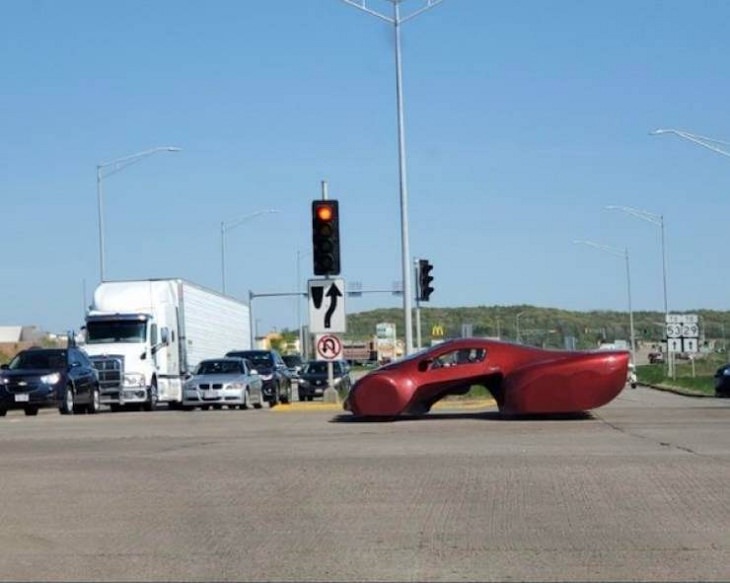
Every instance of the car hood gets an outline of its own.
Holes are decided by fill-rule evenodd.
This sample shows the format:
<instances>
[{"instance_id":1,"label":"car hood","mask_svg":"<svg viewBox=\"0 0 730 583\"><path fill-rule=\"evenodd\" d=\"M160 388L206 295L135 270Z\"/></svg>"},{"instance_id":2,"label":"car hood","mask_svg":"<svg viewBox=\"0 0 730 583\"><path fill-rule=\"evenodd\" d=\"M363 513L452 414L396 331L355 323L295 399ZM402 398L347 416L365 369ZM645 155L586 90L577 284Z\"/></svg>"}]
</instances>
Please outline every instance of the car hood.
<instances>
[{"instance_id":1,"label":"car hood","mask_svg":"<svg viewBox=\"0 0 730 583\"><path fill-rule=\"evenodd\" d=\"M246 376L237 374L213 374L209 375L193 375L187 382L191 384L221 384L239 382L244 382L248 379Z\"/></svg>"},{"instance_id":2,"label":"car hood","mask_svg":"<svg viewBox=\"0 0 730 583\"><path fill-rule=\"evenodd\" d=\"M43 376L55 373L63 374L64 373L63 369L19 369L15 370L3 370L0 374L0 378L6 378L15 380L20 379L32 379L39 378Z\"/></svg>"},{"instance_id":3,"label":"car hood","mask_svg":"<svg viewBox=\"0 0 730 583\"><path fill-rule=\"evenodd\" d=\"M328 380L328 376L327 373L300 373L300 380L308 381L313 382L311 381L324 380ZM341 379L343 375L334 374L332 379L336 380Z\"/></svg>"}]
</instances>

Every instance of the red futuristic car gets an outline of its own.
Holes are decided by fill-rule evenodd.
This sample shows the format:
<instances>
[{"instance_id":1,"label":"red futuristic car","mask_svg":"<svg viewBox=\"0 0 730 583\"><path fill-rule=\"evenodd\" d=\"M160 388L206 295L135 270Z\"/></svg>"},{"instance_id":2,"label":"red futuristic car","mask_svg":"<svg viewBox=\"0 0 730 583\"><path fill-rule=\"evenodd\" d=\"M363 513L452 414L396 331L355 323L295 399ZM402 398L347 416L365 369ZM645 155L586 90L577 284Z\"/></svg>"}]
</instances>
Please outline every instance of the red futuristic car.
<instances>
[{"instance_id":1,"label":"red futuristic car","mask_svg":"<svg viewBox=\"0 0 730 583\"><path fill-rule=\"evenodd\" d=\"M626 385L630 353L624 350L569 351L549 350L487 339L468 338L448 341L377 369L360 378L353 386L344 403L344 409L362 417L392 417L402 415L418 415L428 412L436 402L449 395L467 394L472 385L482 385L493 395L501 414L516 415L577 413L600 407L615 398Z\"/></svg>"}]
</instances>

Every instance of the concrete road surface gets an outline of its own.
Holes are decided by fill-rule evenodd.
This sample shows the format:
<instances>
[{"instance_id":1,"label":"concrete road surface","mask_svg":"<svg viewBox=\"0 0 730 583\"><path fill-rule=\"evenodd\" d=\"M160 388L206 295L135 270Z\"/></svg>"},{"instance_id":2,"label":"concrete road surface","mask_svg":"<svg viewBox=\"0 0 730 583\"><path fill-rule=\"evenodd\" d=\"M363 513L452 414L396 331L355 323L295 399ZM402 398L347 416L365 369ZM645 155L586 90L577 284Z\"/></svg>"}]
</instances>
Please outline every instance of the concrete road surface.
<instances>
[{"instance_id":1,"label":"concrete road surface","mask_svg":"<svg viewBox=\"0 0 730 583\"><path fill-rule=\"evenodd\" d=\"M494 409L441 409L426 417L389 423L356 422L322 406L236 411L167 411L68 416L46 411L32 419L13 412L0 420L0 549L0 578L4 581L529 581L627 581L730 580L730 401L690 398L641 388L625 391L615 402L584 417L501 420Z\"/></svg>"}]
</instances>

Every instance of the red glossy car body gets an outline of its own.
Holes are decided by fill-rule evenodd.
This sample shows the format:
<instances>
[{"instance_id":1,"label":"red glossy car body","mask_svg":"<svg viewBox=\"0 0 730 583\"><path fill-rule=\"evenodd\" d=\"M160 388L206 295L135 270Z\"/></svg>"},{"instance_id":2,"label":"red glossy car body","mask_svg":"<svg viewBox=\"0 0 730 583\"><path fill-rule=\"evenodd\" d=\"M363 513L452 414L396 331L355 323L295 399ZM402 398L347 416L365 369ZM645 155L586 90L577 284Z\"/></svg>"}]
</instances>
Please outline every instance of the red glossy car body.
<instances>
[{"instance_id":1,"label":"red glossy car body","mask_svg":"<svg viewBox=\"0 0 730 583\"><path fill-rule=\"evenodd\" d=\"M446 396L467 393L473 385L482 385L488 389L496 401L500 412L509 415L576 413L600 407L615 398L626 384L630 353L623 350L570 351L548 350L510 343L485 339L468 338L449 341L374 370L362 377L354 384L345 401L344 408L359 417L387 417L422 414L429 411L433 404Z\"/></svg>"}]
</instances>

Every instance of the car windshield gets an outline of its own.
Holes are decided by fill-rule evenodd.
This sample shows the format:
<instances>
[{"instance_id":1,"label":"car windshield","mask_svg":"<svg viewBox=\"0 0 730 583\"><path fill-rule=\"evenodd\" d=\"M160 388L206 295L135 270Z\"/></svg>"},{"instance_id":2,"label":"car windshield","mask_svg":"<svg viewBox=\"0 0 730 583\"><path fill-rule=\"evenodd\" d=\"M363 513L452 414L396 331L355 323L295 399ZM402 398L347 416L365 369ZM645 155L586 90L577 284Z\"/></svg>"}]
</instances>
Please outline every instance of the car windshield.
<instances>
[{"instance_id":1,"label":"car windshield","mask_svg":"<svg viewBox=\"0 0 730 583\"><path fill-rule=\"evenodd\" d=\"M19 353L9 364L8 368L12 370L27 369L51 370L64 369L66 366L66 351L38 351L32 350Z\"/></svg>"},{"instance_id":2,"label":"car windshield","mask_svg":"<svg viewBox=\"0 0 730 583\"><path fill-rule=\"evenodd\" d=\"M305 374L328 374L328 363L325 361L318 361L316 362L311 362L306 365L304 369ZM337 373L337 368L333 367L334 373Z\"/></svg>"},{"instance_id":3,"label":"car windshield","mask_svg":"<svg viewBox=\"0 0 730 583\"><path fill-rule=\"evenodd\" d=\"M271 357L267 355L254 355L256 354L247 356L247 358L251 361L253 368L269 368L273 367L273 361Z\"/></svg>"},{"instance_id":4,"label":"car windshield","mask_svg":"<svg viewBox=\"0 0 730 583\"><path fill-rule=\"evenodd\" d=\"M242 362L221 360L217 360L215 361L203 361L198 366L195 374L200 375L229 374L239 374L243 372L243 367Z\"/></svg>"},{"instance_id":5,"label":"car windshield","mask_svg":"<svg viewBox=\"0 0 730 583\"><path fill-rule=\"evenodd\" d=\"M302 364L302 358L296 355L286 355L282 357L285 363L289 367L293 367L298 366Z\"/></svg>"},{"instance_id":6,"label":"car windshield","mask_svg":"<svg viewBox=\"0 0 730 583\"><path fill-rule=\"evenodd\" d=\"M94 344L114 342L137 343L141 343L145 342L146 336L146 323L138 321L89 321L86 326L87 344Z\"/></svg>"}]
</instances>

